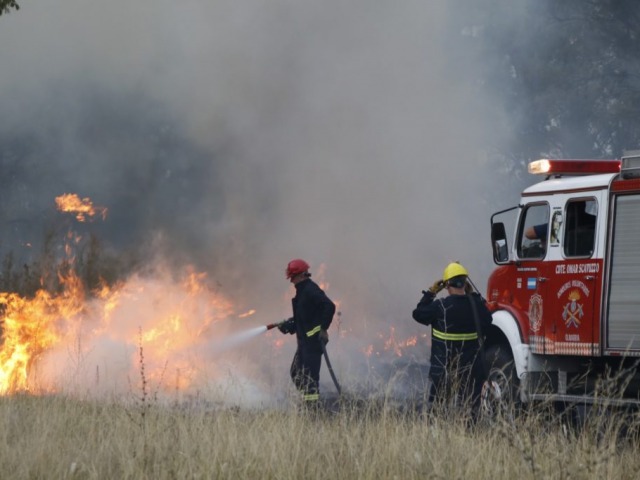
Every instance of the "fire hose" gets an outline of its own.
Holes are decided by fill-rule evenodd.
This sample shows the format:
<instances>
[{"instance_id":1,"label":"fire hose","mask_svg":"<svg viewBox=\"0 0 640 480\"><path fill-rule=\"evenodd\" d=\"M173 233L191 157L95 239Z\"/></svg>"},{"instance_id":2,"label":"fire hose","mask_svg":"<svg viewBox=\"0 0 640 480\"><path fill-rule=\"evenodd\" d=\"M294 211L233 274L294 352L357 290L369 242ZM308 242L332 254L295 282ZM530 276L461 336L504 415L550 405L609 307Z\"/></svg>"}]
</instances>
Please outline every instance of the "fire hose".
<instances>
[{"instance_id":1,"label":"fire hose","mask_svg":"<svg viewBox=\"0 0 640 480\"><path fill-rule=\"evenodd\" d=\"M326 341L321 340L322 350L325 361L326 364L333 382L339 395L341 395L341 388L334 371L329 358L326 347ZM267 330L270 330L274 328L282 326L287 320L283 320L283 321L266 325Z\"/></svg>"},{"instance_id":2,"label":"fire hose","mask_svg":"<svg viewBox=\"0 0 640 480\"><path fill-rule=\"evenodd\" d=\"M327 366L331 377L337 390L339 396L340 394L341 396L341 388L339 384L333 369L330 361L328 355L326 348L326 342L322 341L321 341L323 353L325 360Z\"/></svg>"},{"instance_id":3,"label":"fire hose","mask_svg":"<svg viewBox=\"0 0 640 480\"><path fill-rule=\"evenodd\" d=\"M474 320L478 334L478 340L480 348L480 355L486 381L483 382L481 397L481 401L484 411L491 411L490 403L502 403L502 394L500 386L496 381L491 380L490 375L491 368L487 362L484 340L484 336L480 324L477 309L473 299L469 295L469 299L471 306ZM482 299L482 294L469 277L466 278L471 286L480 296Z\"/></svg>"}]
</instances>

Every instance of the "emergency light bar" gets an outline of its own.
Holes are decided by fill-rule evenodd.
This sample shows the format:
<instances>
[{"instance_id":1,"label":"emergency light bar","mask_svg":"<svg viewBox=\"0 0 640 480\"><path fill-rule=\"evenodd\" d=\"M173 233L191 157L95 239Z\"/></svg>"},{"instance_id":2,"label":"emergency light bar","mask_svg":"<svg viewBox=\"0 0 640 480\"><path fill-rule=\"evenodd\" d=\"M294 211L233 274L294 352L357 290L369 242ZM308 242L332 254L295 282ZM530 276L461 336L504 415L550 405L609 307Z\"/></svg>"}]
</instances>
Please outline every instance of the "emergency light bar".
<instances>
[{"instance_id":1,"label":"emergency light bar","mask_svg":"<svg viewBox=\"0 0 640 480\"><path fill-rule=\"evenodd\" d=\"M542 159L533 161L528 164L528 172L532 174L557 175L586 175L593 174L616 173L620 173L621 164L621 160L586 160L564 159Z\"/></svg>"},{"instance_id":2,"label":"emergency light bar","mask_svg":"<svg viewBox=\"0 0 640 480\"><path fill-rule=\"evenodd\" d=\"M640 178L640 151L634 151L632 152L627 152L625 156L622 157L622 166L621 164L622 177L626 179L636 178Z\"/></svg>"}]
</instances>

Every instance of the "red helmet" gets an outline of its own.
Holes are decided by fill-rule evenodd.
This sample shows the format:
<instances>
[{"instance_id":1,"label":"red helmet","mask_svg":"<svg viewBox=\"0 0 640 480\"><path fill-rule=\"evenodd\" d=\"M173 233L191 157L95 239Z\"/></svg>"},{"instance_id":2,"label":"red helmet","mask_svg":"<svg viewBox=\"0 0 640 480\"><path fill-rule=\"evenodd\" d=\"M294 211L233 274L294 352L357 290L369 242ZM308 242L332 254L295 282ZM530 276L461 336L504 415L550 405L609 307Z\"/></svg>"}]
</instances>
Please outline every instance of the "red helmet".
<instances>
[{"instance_id":1,"label":"red helmet","mask_svg":"<svg viewBox=\"0 0 640 480\"><path fill-rule=\"evenodd\" d=\"M289 262L286 269L286 279L290 279L294 276L302 273L307 272L310 267L308 263L301 259L294 259Z\"/></svg>"}]
</instances>

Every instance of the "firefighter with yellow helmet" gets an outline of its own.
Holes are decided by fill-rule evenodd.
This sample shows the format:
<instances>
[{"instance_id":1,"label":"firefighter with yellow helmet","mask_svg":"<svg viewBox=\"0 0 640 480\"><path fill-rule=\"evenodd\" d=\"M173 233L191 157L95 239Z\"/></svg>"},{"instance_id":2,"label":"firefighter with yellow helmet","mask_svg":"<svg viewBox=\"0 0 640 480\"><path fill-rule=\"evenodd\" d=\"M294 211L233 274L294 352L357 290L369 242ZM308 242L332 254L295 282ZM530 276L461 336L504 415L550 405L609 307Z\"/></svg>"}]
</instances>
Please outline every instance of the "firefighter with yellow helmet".
<instances>
[{"instance_id":1,"label":"firefighter with yellow helmet","mask_svg":"<svg viewBox=\"0 0 640 480\"><path fill-rule=\"evenodd\" d=\"M468 401L474 412L478 410L484 375L478 331L485 331L492 322L492 317L483 299L478 293L474 293L468 281L468 272L458 261L447 265L443 272L442 278L437 280L427 291L423 291L423 296L413 312L413 319L419 323L432 327L432 337L429 402L448 399L453 395L461 395L464 400ZM449 295L443 298L436 298L439 292L446 288Z\"/></svg>"}]
</instances>

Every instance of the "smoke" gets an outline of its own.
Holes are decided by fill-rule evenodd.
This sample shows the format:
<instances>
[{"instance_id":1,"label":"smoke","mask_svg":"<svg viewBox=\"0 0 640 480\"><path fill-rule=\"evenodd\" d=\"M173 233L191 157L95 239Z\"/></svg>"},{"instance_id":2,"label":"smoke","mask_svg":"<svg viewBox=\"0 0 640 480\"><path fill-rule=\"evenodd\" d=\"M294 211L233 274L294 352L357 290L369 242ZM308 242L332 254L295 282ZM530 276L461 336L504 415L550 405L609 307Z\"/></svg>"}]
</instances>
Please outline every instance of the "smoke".
<instances>
[{"instance_id":1,"label":"smoke","mask_svg":"<svg viewBox=\"0 0 640 480\"><path fill-rule=\"evenodd\" d=\"M508 178L493 171L492 149L506 140L498 127L508 122L493 101L497 93L481 82L485 64L474 2L269 1L188 1L148 0L135 2L33 1L0 20L0 108L0 159L2 163L2 221L6 228L3 251L36 244L44 229L62 221L51 205L55 196L72 191L110 209L107 220L90 228L115 251L152 250L178 265L192 263L216 280L223 292L244 308L256 308L259 325L289 316L291 291L282 274L289 259L302 256L311 264L315 279L322 265L328 296L340 302L342 331L358 337L356 351L393 327L399 337L425 333L410 317L423 289L439 276L448 261L462 260L478 286L483 286L491 265L488 222L496 189L502 189Z\"/></svg>"}]
</instances>

